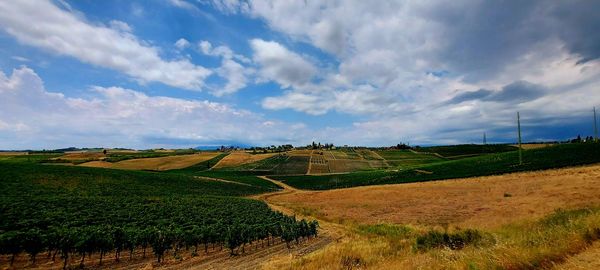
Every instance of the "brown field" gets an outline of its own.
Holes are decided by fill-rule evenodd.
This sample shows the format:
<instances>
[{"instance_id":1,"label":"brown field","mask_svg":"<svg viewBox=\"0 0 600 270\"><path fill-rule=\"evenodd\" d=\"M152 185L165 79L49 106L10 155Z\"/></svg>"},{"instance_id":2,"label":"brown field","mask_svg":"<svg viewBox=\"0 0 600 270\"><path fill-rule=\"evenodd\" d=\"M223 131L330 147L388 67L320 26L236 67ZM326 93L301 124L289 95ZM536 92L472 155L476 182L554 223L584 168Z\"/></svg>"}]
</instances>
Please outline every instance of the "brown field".
<instances>
[{"instance_id":1,"label":"brown field","mask_svg":"<svg viewBox=\"0 0 600 270\"><path fill-rule=\"evenodd\" d=\"M344 152L339 150L332 150L334 151L329 151L333 157L333 159L349 159L349 155Z\"/></svg>"},{"instance_id":2,"label":"brown field","mask_svg":"<svg viewBox=\"0 0 600 270\"><path fill-rule=\"evenodd\" d=\"M72 161L75 160L96 159L102 159L106 157L102 152L73 152L69 153L64 153L66 154L55 159L60 159Z\"/></svg>"},{"instance_id":3,"label":"brown field","mask_svg":"<svg viewBox=\"0 0 600 270\"><path fill-rule=\"evenodd\" d=\"M140 170L165 170L178 169L188 167L203 161L208 160L218 155L218 152L202 152L196 154L169 156L165 157L149 158L136 159L126 160L114 163L99 161L94 161L81 164L80 166L97 167L117 169Z\"/></svg>"},{"instance_id":4,"label":"brown field","mask_svg":"<svg viewBox=\"0 0 600 270\"><path fill-rule=\"evenodd\" d=\"M28 152L0 152L0 156L15 156L24 155L28 155Z\"/></svg>"},{"instance_id":5,"label":"brown field","mask_svg":"<svg viewBox=\"0 0 600 270\"><path fill-rule=\"evenodd\" d=\"M600 204L600 164L582 167L474 178L405 184L362 187L324 191L305 191L273 197L271 202L295 209L311 209L316 212L318 217L332 221L346 221L371 224L383 222L407 224L435 225L444 224L473 227L495 227L516 220L538 218L551 212L558 208L574 208Z\"/></svg>"},{"instance_id":6,"label":"brown field","mask_svg":"<svg viewBox=\"0 0 600 270\"><path fill-rule=\"evenodd\" d=\"M252 154L242 151L236 151L231 153L224 158L214 166L214 168L233 167L251 163L255 162L277 155L277 153L256 154Z\"/></svg>"},{"instance_id":7,"label":"brown field","mask_svg":"<svg viewBox=\"0 0 600 270\"><path fill-rule=\"evenodd\" d=\"M565 262L554 267L554 269L559 270L585 269L600 269L600 243L597 242L588 248L584 251L578 254L576 254L568 258Z\"/></svg>"},{"instance_id":8,"label":"brown field","mask_svg":"<svg viewBox=\"0 0 600 270\"><path fill-rule=\"evenodd\" d=\"M521 144L522 148L526 150L532 149L536 149L540 148L549 147L554 145L556 144ZM517 147L519 146L517 145L511 145Z\"/></svg>"},{"instance_id":9,"label":"brown field","mask_svg":"<svg viewBox=\"0 0 600 270\"><path fill-rule=\"evenodd\" d=\"M310 156L313 151L314 150L310 150L306 149L307 150L294 150L287 152L290 156Z\"/></svg>"},{"instance_id":10,"label":"brown field","mask_svg":"<svg viewBox=\"0 0 600 270\"><path fill-rule=\"evenodd\" d=\"M559 209L577 209L600 206L600 164L590 166L466 179L395 185L376 186L324 191L307 191L295 189L277 181L285 190L275 194L261 196L273 209L282 209L300 216L310 216L319 219L323 234L335 236L336 241L325 247L304 257L281 256L266 263L264 269L538 269L600 269L600 242L589 242L581 237L583 231L598 227L600 220L599 213L571 220L574 227L546 227L539 220ZM445 248L416 251L412 248L417 235L421 235L433 228L438 231L450 231L471 228L488 233L496 240L480 246L471 246L458 251ZM375 228L382 225L389 226L379 234L372 234L360 231L361 226ZM392 228L409 228L408 235L394 234Z\"/></svg>"}]
</instances>

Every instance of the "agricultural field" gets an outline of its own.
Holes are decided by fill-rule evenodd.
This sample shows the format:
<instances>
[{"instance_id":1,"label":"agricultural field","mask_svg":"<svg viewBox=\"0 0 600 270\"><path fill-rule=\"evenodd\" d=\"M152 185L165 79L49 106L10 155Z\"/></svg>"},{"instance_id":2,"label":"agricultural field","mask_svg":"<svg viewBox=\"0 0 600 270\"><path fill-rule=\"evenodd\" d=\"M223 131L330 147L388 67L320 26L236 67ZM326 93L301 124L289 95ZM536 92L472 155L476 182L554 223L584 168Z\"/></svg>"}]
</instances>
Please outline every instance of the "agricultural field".
<instances>
[{"instance_id":1,"label":"agricultural field","mask_svg":"<svg viewBox=\"0 0 600 270\"><path fill-rule=\"evenodd\" d=\"M355 151L358 152L356 153L362 157L362 159L371 160L379 160L383 159L382 157L375 152L371 150L367 149L359 149Z\"/></svg>"},{"instance_id":2,"label":"agricultural field","mask_svg":"<svg viewBox=\"0 0 600 270\"><path fill-rule=\"evenodd\" d=\"M220 250L232 254L242 254L251 247L256 250L259 246L270 246L282 242L289 246L306 241L317 235L317 222L297 219L272 210L264 202L239 197L274 191L275 187L270 181L220 181L178 173L167 173L120 170L74 166L51 166L23 160L24 162L0 162L0 266L5 269L10 264L18 268L35 265L53 268L63 267L104 266L110 268L118 266L120 261L149 261L176 263L183 257L192 257Z\"/></svg>"},{"instance_id":3,"label":"agricultural field","mask_svg":"<svg viewBox=\"0 0 600 270\"><path fill-rule=\"evenodd\" d=\"M501 153L505 152L516 151L518 148L512 145L500 144L474 145L476 144L465 144L463 145L439 146L426 147L422 147L418 148L418 152L424 152L435 153L446 158L453 159L459 158L467 156L474 156L486 154L497 153Z\"/></svg>"},{"instance_id":4,"label":"agricultural field","mask_svg":"<svg viewBox=\"0 0 600 270\"><path fill-rule=\"evenodd\" d=\"M87 165L97 163L115 169L74 166L48 165L51 161L66 156L62 153L0 156L0 215L0 267L7 268L15 254L14 266L32 268L33 262L55 269L79 266L115 269L155 267L169 269L182 267L225 268L300 269L345 268L349 265L372 269L388 269L399 265L408 268L442 268L449 263L446 253L452 254L455 268L521 268L544 261L578 265L591 256L583 251L599 238L600 207L600 165L596 165L541 171L545 169L600 163L600 144L566 144L523 151L524 165L516 164L517 152L500 147L493 153L472 155L472 146L437 148L441 153L460 154L450 159L436 152L355 148L332 150L298 150L268 155L237 152L203 152L192 154L174 154L168 151L168 156L127 159L115 162L97 161L83 163ZM555 241L566 241L574 245L556 245L551 249L544 248ZM535 239L522 237L523 233L532 230L538 232ZM84 157L81 153L69 153L74 161ZM511 243L508 250L498 242Z\"/></svg>"},{"instance_id":5,"label":"agricultural field","mask_svg":"<svg viewBox=\"0 0 600 270\"><path fill-rule=\"evenodd\" d=\"M0 151L0 156L13 156L26 155L30 154L27 152L11 151L6 152L4 151Z\"/></svg>"},{"instance_id":6,"label":"agricultural field","mask_svg":"<svg viewBox=\"0 0 600 270\"><path fill-rule=\"evenodd\" d=\"M328 161L325 156L323 152L324 151L319 151L312 154L310 158L309 170L308 170L307 174L325 174L330 173L330 171Z\"/></svg>"},{"instance_id":7,"label":"agricultural field","mask_svg":"<svg viewBox=\"0 0 600 270\"><path fill-rule=\"evenodd\" d=\"M161 171L185 168L207 160L209 160L219 155L219 152L201 152L196 154L176 155L169 155L162 157L152 157L133 159L128 159L116 162L100 161L93 161L80 164L79 166L117 169L134 170L150 170Z\"/></svg>"},{"instance_id":8,"label":"agricultural field","mask_svg":"<svg viewBox=\"0 0 600 270\"><path fill-rule=\"evenodd\" d=\"M290 264L292 269L334 269L356 267L363 269L523 269L537 268L550 269L594 269L600 262L597 256L600 237L600 164L587 166L475 178L394 185L362 187L324 191L291 190L268 198L268 203L281 207L292 209L296 212L318 218L324 229L332 233L343 231L340 240L309 256L285 262L272 261L265 269L278 269Z\"/></svg>"},{"instance_id":9,"label":"agricultural field","mask_svg":"<svg viewBox=\"0 0 600 270\"><path fill-rule=\"evenodd\" d=\"M243 151L236 151L231 153L224 158L213 167L216 169L221 168L242 166L242 165L256 162L276 155L276 153L258 154L253 154Z\"/></svg>"},{"instance_id":10,"label":"agricultural field","mask_svg":"<svg viewBox=\"0 0 600 270\"><path fill-rule=\"evenodd\" d=\"M341 174L310 176L274 176L274 178L292 186L303 189L329 189L368 185L403 183L467 177L482 176L522 171L539 170L595 163L600 161L600 144L566 144L551 147L527 150L523 150L523 165L518 165L518 153L514 151L460 159L416 166L405 170L392 171L380 170Z\"/></svg>"},{"instance_id":11,"label":"agricultural field","mask_svg":"<svg viewBox=\"0 0 600 270\"><path fill-rule=\"evenodd\" d=\"M280 175L306 174L308 170L309 161L311 156L297 155L290 156L273 169L273 174Z\"/></svg>"}]
</instances>

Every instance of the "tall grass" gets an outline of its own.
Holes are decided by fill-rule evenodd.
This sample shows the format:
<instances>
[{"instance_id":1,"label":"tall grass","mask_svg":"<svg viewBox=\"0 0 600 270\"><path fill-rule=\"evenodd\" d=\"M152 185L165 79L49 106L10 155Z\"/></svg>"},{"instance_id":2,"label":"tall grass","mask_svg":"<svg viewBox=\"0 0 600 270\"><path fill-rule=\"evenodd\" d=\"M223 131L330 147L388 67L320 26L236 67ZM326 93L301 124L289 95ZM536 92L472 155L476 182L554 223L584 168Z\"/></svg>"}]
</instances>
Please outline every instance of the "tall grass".
<instances>
[{"instance_id":1,"label":"tall grass","mask_svg":"<svg viewBox=\"0 0 600 270\"><path fill-rule=\"evenodd\" d=\"M453 228L442 231L423 227L388 224L362 225L356 226L353 234L342 241L331 245L320 251L286 265L269 265L273 269L445 269L531 269L548 268L555 264L559 264L572 255L582 251L596 241L600 240L600 208L585 208L573 210L559 210L539 220L522 221L491 230L482 230Z\"/></svg>"}]
</instances>

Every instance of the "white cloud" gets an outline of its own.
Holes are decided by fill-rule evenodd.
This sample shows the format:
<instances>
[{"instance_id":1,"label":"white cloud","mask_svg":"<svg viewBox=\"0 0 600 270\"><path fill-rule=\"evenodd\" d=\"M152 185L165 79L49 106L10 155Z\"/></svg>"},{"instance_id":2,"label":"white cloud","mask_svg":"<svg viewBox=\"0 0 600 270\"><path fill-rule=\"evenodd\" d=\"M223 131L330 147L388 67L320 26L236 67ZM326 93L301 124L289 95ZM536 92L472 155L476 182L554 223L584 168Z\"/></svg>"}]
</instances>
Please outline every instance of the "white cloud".
<instances>
[{"instance_id":1,"label":"white cloud","mask_svg":"<svg viewBox=\"0 0 600 270\"><path fill-rule=\"evenodd\" d=\"M287 88L291 86L301 87L307 85L317 73L317 68L311 63L299 55L289 50L278 43L273 41L265 41L261 39L252 39L250 42L253 52L253 61L260 65L259 74L266 80L273 80L280 84L283 88Z\"/></svg>"},{"instance_id":2,"label":"white cloud","mask_svg":"<svg viewBox=\"0 0 600 270\"><path fill-rule=\"evenodd\" d=\"M42 81L33 70L23 67L16 70L8 77L0 71L0 127L1 131L0 149L47 148L79 146L135 147L139 148L154 147L187 147L222 141L263 144L272 143L276 144L297 141L299 133L288 131L285 123L266 119L259 115L223 104L208 101L190 100L158 96L150 96L133 90L116 87L93 87L87 98L68 97L60 93L47 92Z\"/></svg>"},{"instance_id":3,"label":"white cloud","mask_svg":"<svg viewBox=\"0 0 600 270\"><path fill-rule=\"evenodd\" d=\"M249 11L249 7L248 3L242 1L234 0L211 0L213 1L209 1L212 6L218 10L219 10L224 13L228 14L232 14L240 12L247 12Z\"/></svg>"},{"instance_id":4,"label":"white cloud","mask_svg":"<svg viewBox=\"0 0 600 270\"><path fill-rule=\"evenodd\" d=\"M226 78L227 82L225 86L216 88L212 92L215 96L220 96L234 93L243 88L247 86L248 81L247 77L252 72L237 62L230 59L224 58L222 62L221 66L216 70L218 75L224 78Z\"/></svg>"},{"instance_id":5,"label":"white cloud","mask_svg":"<svg viewBox=\"0 0 600 270\"><path fill-rule=\"evenodd\" d=\"M55 53L71 56L87 63L120 71L134 78L142 83L151 82L161 82L170 86L193 90L200 90L204 84L204 79L210 75L211 71L203 67L195 65L187 60L178 60L170 61L161 59L159 49L139 40L130 33L131 29L125 22L111 21L111 28L98 24L93 24L70 12L61 9L46 0L38 1L24 0L13 2L0 2L0 23L4 31L15 37L20 43L42 48ZM35 18L36 22L32 24L31 18Z\"/></svg>"},{"instance_id":6,"label":"white cloud","mask_svg":"<svg viewBox=\"0 0 600 270\"><path fill-rule=\"evenodd\" d=\"M174 43L175 47L180 50L183 50L189 47L190 45L189 41L183 38L181 38Z\"/></svg>"},{"instance_id":7,"label":"white cloud","mask_svg":"<svg viewBox=\"0 0 600 270\"><path fill-rule=\"evenodd\" d=\"M251 60L240 54L236 54L228 47L224 45L213 47L211 43L203 40L198 43L198 47L203 54L222 58L221 66L215 70L219 76L227 80L227 83L223 86L210 87L212 94L216 96L220 96L228 94L232 94L247 86L248 82L248 77L255 73L253 68L247 67L239 63L250 64Z\"/></svg>"},{"instance_id":8,"label":"white cloud","mask_svg":"<svg viewBox=\"0 0 600 270\"><path fill-rule=\"evenodd\" d=\"M244 56L243 55L234 53L229 47L224 45L220 45L215 48L209 41L203 40L198 43L198 47L203 54L212 56L221 57L228 59L234 59L240 62L247 64L251 63L251 60Z\"/></svg>"},{"instance_id":9,"label":"white cloud","mask_svg":"<svg viewBox=\"0 0 600 270\"><path fill-rule=\"evenodd\" d=\"M30 62L31 60L25 57L19 56L12 56L11 58L18 61L23 62Z\"/></svg>"},{"instance_id":10,"label":"white cloud","mask_svg":"<svg viewBox=\"0 0 600 270\"><path fill-rule=\"evenodd\" d=\"M131 26L126 23L122 21L116 20L111 20L109 23L110 27L117 31L123 32L127 32L131 33L133 30Z\"/></svg>"},{"instance_id":11,"label":"white cloud","mask_svg":"<svg viewBox=\"0 0 600 270\"><path fill-rule=\"evenodd\" d=\"M598 56L596 36L580 25L599 25L590 10L597 10L598 4L561 2L548 6L542 1L515 3L480 2L467 0L455 1L450 4L440 1L390 1L375 5L367 1L344 0L340 1L286 1L252 0L221 5L211 2L226 13L240 13L265 21L270 28L286 35L293 41L312 44L335 59L315 66L301 56L277 43L261 41L263 50L257 50L256 39L251 41L255 62L260 65L259 74L264 79L277 81L285 91L280 95L263 98L262 106L268 110L290 109L318 116L332 111L357 115L364 119L344 131L355 139L384 141L395 133L427 141L434 137L446 143L481 129L499 129L511 125L514 112L521 109L528 117L548 119L572 118L587 113L587 108L598 104L600 96L593 86L600 83L600 63L593 57ZM472 100L458 104L448 104L449 100L464 93L475 92L482 88L494 94L486 100ZM586 17L578 21L577 16L571 16L576 10L585 11Z\"/></svg>"},{"instance_id":12,"label":"white cloud","mask_svg":"<svg viewBox=\"0 0 600 270\"><path fill-rule=\"evenodd\" d=\"M194 5L184 0L168 0L172 5L180 8L189 10L194 11L198 10L198 8Z\"/></svg>"}]
</instances>

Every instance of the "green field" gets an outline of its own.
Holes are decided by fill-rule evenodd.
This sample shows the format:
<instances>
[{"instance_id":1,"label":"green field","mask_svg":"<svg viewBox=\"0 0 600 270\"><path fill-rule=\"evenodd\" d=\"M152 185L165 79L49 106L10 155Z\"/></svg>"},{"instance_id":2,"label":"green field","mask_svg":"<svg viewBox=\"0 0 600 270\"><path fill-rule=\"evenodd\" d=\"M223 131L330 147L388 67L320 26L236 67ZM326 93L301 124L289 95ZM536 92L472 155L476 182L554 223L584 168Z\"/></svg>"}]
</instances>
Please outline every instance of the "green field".
<instances>
[{"instance_id":1,"label":"green field","mask_svg":"<svg viewBox=\"0 0 600 270\"><path fill-rule=\"evenodd\" d=\"M54 153L52 154L32 154L28 155L8 156L0 156L0 162L5 163L14 163L18 164L25 163L39 163L48 161L49 159L58 157L64 154L60 153Z\"/></svg>"},{"instance_id":2,"label":"green field","mask_svg":"<svg viewBox=\"0 0 600 270\"><path fill-rule=\"evenodd\" d=\"M286 160L272 170L274 174L282 175L293 174L306 174L308 169L309 157L307 156L290 156Z\"/></svg>"},{"instance_id":3,"label":"green field","mask_svg":"<svg viewBox=\"0 0 600 270\"><path fill-rule=\"evenodd\" d=\"M466 144L461 145L439 146L424 147L420 147L416 150L420 152L425 152L436 153L444 157L448 158L464 156L473 155L478 155L494 153L498 153L514 151L518 150L517 147L505 144L490 144L484 145Z\"/></svg>"},{"instance_id":4,"label":"green field","mask_svg":"<svg viewBox=\"0 0 600 270\"><path fill-rule=\"evenodd\" d=\"M268 190L273 191L281 189L279 186L269 181L257 177L256 173L260 174L260 172L246 171L228 171L212 170L210 171L206 171L195 173L194 175L213 178L221 179L244 184L268 189Z\"/></svg>"},{"instance_id":5,"label":"green field","mask_svg":"<svg viewBox=\"0 0 600 270\"><path fill-rule=\"evenodd\" d=\"M445 161L446 159L437 156L433 154L429 153L414 152L409 150L380 150L375 152L385 159L389 165L393 167L406 168L412 167L420 165L433 163L438 162Z\"/></svg>"},{"instance_id":6,"label":"green field","mask_svg":"<svg viewBox=\"0 0 600 270\"><path fill-rule=\"evenodd\" d=\"M111 162L117 162L125 160L133 159L162 157L180 155L184 155L193 154L201 151L190 149L179 149L171 152L159 152L151 150L136 152L124 152L108 153L104 161Z\"/></svg>"},{"instance_id":7,"label":"green field","mask_svg":"<svg viewBox=\"0 0 600 270\"><path fill-rule=\"evenodd\" d=\"M304 156L277 155L259 161L235 167L223 168L217 169L217 171L245 171L249 174L254 175L258 174L261 175L268 175L279 174L283 175L296 174L306 174L308 169L309 156Z\"/></svg>"},{"instance_id":8,"label":"green field","mask_svg":"<svg viewBox=\"0 0 600 270\"><path fill-rule=\"evenodd\" d=\"M210 244L222 246L230 249L232 254L239 252L239 247L256 240L279 238L287 242L316 235L317 223L300 220L273 211L263 202L237 197L273 191L273 186L268 181L256 182L257 178L247 179L241 176L236 181L250 183L243 185L221 181L205 180L183 173L166 173L117 170L57 165L40 165L22 158L20 163L13 159L0 162L0 254L14 255L25 252L33 256L45 251L61 257L67 265L70 257L77 256L84 260L86 255L111 253L118 254L138 250L151 251L159 262L167 251L176 252L183 247L206 247ZM217 176L227 178L235 176L222 174Z\"/></svg>"},{"instance_id":9,"label":"green field","mask_svg":"<svg viewBox=\"0 0 600 270\"><path fill-rule=\"evenodd\" d=\"M524 165L518 165L518 152L516 151L486 155L417 166L413 168L396 172L383 170L333 175L305 176L273 176L273 178L295 187L303 189L319 190L369 185L403 183L480 176L499 174L512 172L538 170L587 164L600 162L600 144L566 144L550 147L523 151Z\"/></svg>"}]
</instances>

